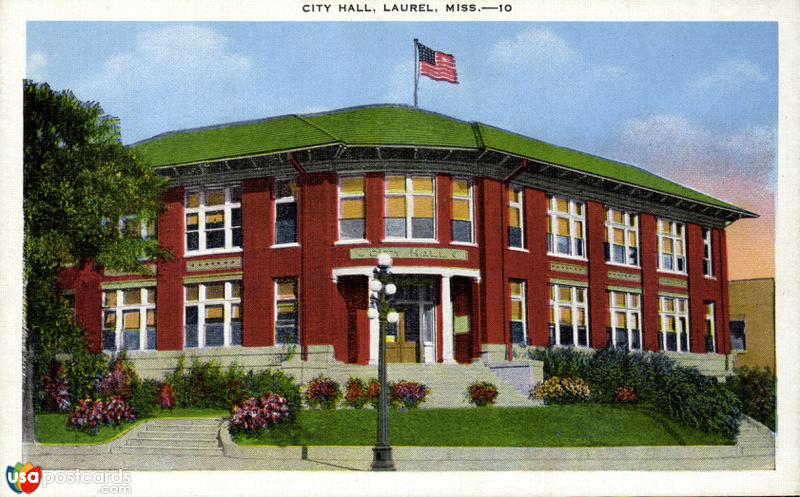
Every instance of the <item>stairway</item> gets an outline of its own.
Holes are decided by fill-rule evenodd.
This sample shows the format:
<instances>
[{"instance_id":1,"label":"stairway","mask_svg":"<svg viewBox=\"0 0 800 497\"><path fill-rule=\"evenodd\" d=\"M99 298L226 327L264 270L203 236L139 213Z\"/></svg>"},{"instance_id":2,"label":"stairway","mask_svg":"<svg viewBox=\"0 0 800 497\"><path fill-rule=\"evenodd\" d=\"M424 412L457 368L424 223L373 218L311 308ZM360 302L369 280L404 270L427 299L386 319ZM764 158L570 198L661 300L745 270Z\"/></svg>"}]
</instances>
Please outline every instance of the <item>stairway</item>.
<instances>
[{"instance_id":1,"label":"stairway","mask_svg":"<svg viewBox=\"0 0 800 497\"><path fill-rule=\"evenodd\" d=\"M120 444L112 448L112 453L135 455L145 455L152 454L156 455L197 456L222 456L223 452L218 439L218 435L221 419L161 419L148 422L138 429L134 430L123 439Z\"/></svg>"},{"instance_id":2,"label":"stairway","mask_svg":"<svg viewBox=\"0 0 800 497\"><path fill-rule=\"evenodd\" d=\"M528 407L541 405L541 402L528 399L527 395L517 390L510 384L497 376L487 367L482 364L439 364L393 363L387 365L387 375L390 382L404 380L420 382L432 388L422 408L453 408L474 406L467 400L467 387L475 381L488 381L497 386L499 393L495 405L505 407ZM366 380L377 377L377 367L340 364L328 369L327 374L340 383L342 389L350 376Z\"/></svg>"}]
</instances>

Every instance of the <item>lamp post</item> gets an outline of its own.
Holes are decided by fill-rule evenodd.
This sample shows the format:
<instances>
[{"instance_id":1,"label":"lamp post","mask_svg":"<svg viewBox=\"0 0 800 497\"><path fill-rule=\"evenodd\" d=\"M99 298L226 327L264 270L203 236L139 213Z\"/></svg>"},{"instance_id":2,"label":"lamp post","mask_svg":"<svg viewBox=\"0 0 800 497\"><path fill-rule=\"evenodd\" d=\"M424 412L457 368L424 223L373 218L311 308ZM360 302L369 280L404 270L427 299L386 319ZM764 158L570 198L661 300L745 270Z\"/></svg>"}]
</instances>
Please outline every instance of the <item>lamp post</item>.
<instances>
[{"instance_id":1,"label":"lamp post","mask_svg":"<svg viewBox=\"0 0 800 497\"><path fill-rule=\"evenodd\" d=\"M398 313L390 310L394 295L397 289L395 285L389 282L392 264L392 258L386 253L380 253L378 259L378 264L373 273L373 279L370 283L370 300L371 304L368 313L370 319L379 319L379 342L378 371L380 387L380 396L378 408L377 443L373 450L373 461L370 468L375 471L395 471L392 453L388 435L388 392L386 358L386 345L387 323L397 323L399 319Z\"/></svg>"}]
</instances>

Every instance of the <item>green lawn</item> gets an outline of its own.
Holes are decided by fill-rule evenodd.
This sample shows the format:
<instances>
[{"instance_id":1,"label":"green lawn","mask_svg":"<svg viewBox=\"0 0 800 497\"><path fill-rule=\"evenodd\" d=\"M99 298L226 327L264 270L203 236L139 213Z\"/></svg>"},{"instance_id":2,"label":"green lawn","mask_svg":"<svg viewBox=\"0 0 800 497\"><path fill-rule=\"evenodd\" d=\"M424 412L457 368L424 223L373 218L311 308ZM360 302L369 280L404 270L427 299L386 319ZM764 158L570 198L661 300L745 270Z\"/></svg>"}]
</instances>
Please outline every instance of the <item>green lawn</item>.
<instances>
[{"instance_id":1,"label":"green lawn","mask_svg":"<svg viewBox=\"0 0 800 497\"><path fill-rule=\"evenodd\" d=\"M716 445L728 443L721 437L681 426L659 414L635 408L590 404L525 408L466 408L462 409L394 410L390 413L390 442L397 446L556 447L628 446L643 445ZM343 410L329 411L307 410L302 412L297 427L281 427L268 431L257 437L237 436L237 442L242 445L373 445L376 437L376 410Z\"/></svg>"},{"instance_id":2,"label":"green lawn","mask_svg":"<svg viewBox=\"0 0 800 497\"><path fill-rule=\"evenodd\" d=\"M156 415L150 418L141 419L134 422L117 427L102 426L97 436L85 432L68 428L67 423L68 414L48 413L38 414L36 418L37 437L39 442L43 444L62 445L89 445L107 443L121 436L139 423L153 419L182 419L223 417L229 415L228 411L213 409L185 408L178 408L171 410L157 411Z\"/></svg>"}]
</instances>

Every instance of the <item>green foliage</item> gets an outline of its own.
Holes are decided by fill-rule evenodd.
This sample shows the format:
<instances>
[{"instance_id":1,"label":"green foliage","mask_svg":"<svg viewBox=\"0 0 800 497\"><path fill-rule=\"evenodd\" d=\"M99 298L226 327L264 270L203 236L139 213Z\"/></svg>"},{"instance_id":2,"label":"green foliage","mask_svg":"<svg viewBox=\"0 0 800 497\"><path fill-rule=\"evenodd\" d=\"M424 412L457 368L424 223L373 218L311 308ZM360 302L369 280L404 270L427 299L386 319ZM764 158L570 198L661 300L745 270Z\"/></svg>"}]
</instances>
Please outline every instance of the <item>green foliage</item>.
<instances>
[{"instance_id":1,"label":"green foliage","mask_svg":"<svg viewBox=\"0 0 800 497\"><path fill-rule=\"evenodd\" d=\"M546 350L533 350L528 353L531 358L544 361L545 379L557 376L572 376L582 378L587 382L591 391L591 401L599 403L615 403L618 388L628 387L634 390L643 404L651 406L661 413L683 424L702 430L716 433L732 441L737 434L740 415L740 403L730 391L714 379L703 376L694 368L681 367L663 353L632 353L621 350L599 350L592 354L565 348L551 348Z\"/></svg>"},{"instance_id":2,"label":"green foliage","mask_svg":"<svg viewBox=\"0 0 800 497\"><path fill-rule=\"evenodd\" d=\"M776 398L777 380L773 371L767 367L762 368L758 367L754 368L743 367L736 371L736 375L729 376L726 381L728 388L735 394L742 404L742 411L775 431L776 427Z\"/></svg>"},{"instance_id":3,"label":"green foliage","mask_svg":"<svg viewBox=\"0 0 800 497\"><path fill-rule=\"evenodd\" d=\"M140 380L138 379L132 383L132 396L128 404L133 408L138 419L149 417L153 416L159 408L159 396L161 387L161 383L153 379L148 379Z\"/></svg>"},{"instance_id":4,"label":"green foliage","mask_svg":"<svg viewBox=\"0 0 800 497\"><path fill-rule=\"evenodd\" d=\"M552 376L536 387L531 393L531 397L535 399L540 399L549 404L571 404L588 400L592 394L591 390L587 383L580 377L566 377Z\"/></svg>"}]
</instances>

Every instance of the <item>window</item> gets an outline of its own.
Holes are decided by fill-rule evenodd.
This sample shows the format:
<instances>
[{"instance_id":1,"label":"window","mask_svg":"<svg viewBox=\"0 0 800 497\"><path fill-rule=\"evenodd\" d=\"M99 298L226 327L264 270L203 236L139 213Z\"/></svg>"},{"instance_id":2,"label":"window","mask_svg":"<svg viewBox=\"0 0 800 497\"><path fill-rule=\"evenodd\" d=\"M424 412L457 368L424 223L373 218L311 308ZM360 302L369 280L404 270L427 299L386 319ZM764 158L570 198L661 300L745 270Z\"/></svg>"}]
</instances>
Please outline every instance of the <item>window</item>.
<instances>
[{"instance_id":1,"label":"window","mask_svg":"<svg viewBox=\"0 0 800 497\"><path fill-rule=\"evenodd\" d=\"M228 281L185 285L185 318L184 325L185 337L184 348L218 347L242 344L241 298L242 288L240 281Z\"/></svg>"},{"instance_id":2,"label":"window","mask_svg":"<svg viewBox=\"0 0 800 497\"><path fill-rule=\"evenodd\" d=\"M512 343L528 345L526 318L526 308L527 304L526 295L525 281L515 280L510 280L511 313L510 326Z\"/></svg>"},{"instance_id":3,"label":"window","mask_svg":"<svg viewBox=\"0 0 800 497\"><path fill-rule=\"evenodd\" d=\"M664 297L660 297L660 340L661 350L672 351L685 352L689 351L689 334L687 305L688 301L684 298Z\"/></svg>"},{"instance_id":4,"label":"window","mask_svg":"<svg viewBox=\"0 0 800 497\"><path fill-rule=\"evenodd\" d=\"M416 239L435 240L435 180L432 176L404 175L386 175L385 180L385 239Z\"/></svg>"},{"instance_id":5,"label":"window","mask_svg":"<svg viewBox=\"0 0 800 497\"><path fill-rule=\"evenodd\" d=\"M730 321L731 347L734 350L742 351L746 350L746 323L744 319L739 319Z\"/></svg>"},{"instance_id":6,"label":"window","mask_svg":"<svg viewBox=\"0 0 800 497\"><path fill-rule=\"evenodd\" d=\"M130 350L155 350L157 346L155 288L129 288L131 289L104 290L102 303L103 311L103 350L109 351Z\"/></svg>"},{"instance_id":7,"label":"window","mask_svg":"<svg viewBox=\"0 0 800 497\"><path fill-rule=\"evenodd\" d=\"M292 179L284 179L275 181L275 245L284 245L297 243L297 206L296 195L297 189L296 180Z\"/></svg>"},{"instance_id":8,"label":"window","mask_svg":"<svg viewBox=\"0 0 800 497\"><path fill-rule=\"evenodd\" d=\"M508 230L509 247L523 249L525 248L524 229L524 188L512 185L508 187L508 207L509 211Z\"/></svg>"},{"instance_id":9,"label":"window","mask_svg":"<svg viewBox=\"0 0 800 497\"><path fill-rule=\"evenodd\" d=\"M284 278L275 281L275 340L276 344L299 344L299 339L297 286L297 280L293 278Z\"/></svg>"},{"instance_id":10,"label":"window","mask_svg":"<svg viewBox=\"0 0 800 497\"><path fill-rule=\"evenodd\" d=\"M364 240L366 237L365 216L365 178L362 176L346 176L339 179L339 240Z\"/></svg>"},{"instance_id":11,"label":"window","mask_svg":"<svg viewBox=\"0 0 800 497\"><path fill-rule=\"evenodd\" d=\"M659 218L658 223L659 266L659 270L673 272L686 273L685 247L685 227L683 223Z\"/></svg>"},{"instance_id":12,"label":"window","mask_svg":"<svg viewBox=\"0 0 800 497\"><path fill-rule=\"evenodd\" d=\"M638 222L638 217L635 213L609 208L606 211L606 224L605 245L606 261L614 263L639 267Z\"/></svg>"},{"instance_id":13,"label":"window","mask_svg":"<svg viewBox=\"0 0 800 497\"><path fill-rule=\"evenodd\" d=\"M572 346L589 347L589 341L587 311L587 288L561 285L550 285L550 345Z\"/></svg>"},{"instance_id":14,"label":"window","mask_svg":"<svg viewBox=\"0 0 800 497\"><path fill-rule=\"evenodd\" d=\"M237 187L228 187L211 188L204 190L190 190L186 192L185 203L186 233L186 253L219 252L242 247L242 229L241 188Z\"/></svg>"},{"instance_id":15,"label":"window","mask_svg":"<svg viewBox=\"0 0 800 497\"><path fill-rule=\"evenodd\" d=\"M473 236L473 221L474 217L473 210L473 194L472 183L470 179L462 178L453 178L452 183L452 240L458 242L471 243L474 241Z\"/></svg>"},{"instance_id":16,"label":"window","mask_svg":"<svg viewBox=\"0 0 800 497\"><path fill-rule=\"evenodd\" d=\"M641 308L641 299L639 294L626 292L610 291L610 298L611 342L613 348L624 349L633 351L642 349Z\"/></svg>"},{"instance_id":17,"label":"window","mask_svg":"<svg viewBox=\"0 0 800 497\"><path fill-rule=\"evenodd\" d=\"M120 234L126 238L140 238L144 240L150 240L156 238L155 222L149 220L139 219L138 216L131 215L129 216L125 216L120 219L119 226Z\"/></svg>"},{"instance_id":18,"label":"window","mask_svg":"<svg viewBox=\"0 0 800 497\"><path fill-rule=\"evenodd\" d=\"M706 340L706 352L716 352L716 347L715 306L715 302L706 302L705 307Z\"/></svg>"},{"instance_id":19,"label":"window","mask_svg":"<svg viewBox=\"0 0 800 497\"><path fill-rule=\"evenodd\" d=\"M714 272L712 254L712 230L708 228L703 228L703 243L704 247L703 264L703 272L705 276L712 277L714 276Z\"/></svg>"},{"instance_id":20,"label":"window","mask_svg":"<svg viewBox=\"0 0 800 497\"><path fill-rule=\"evenodd\" d=\"M550 196L548 206L548 254L578 258L585 258L584 242L585 236L585 210L582 202L555 196Z\"/></svg>"}]
</instances>

